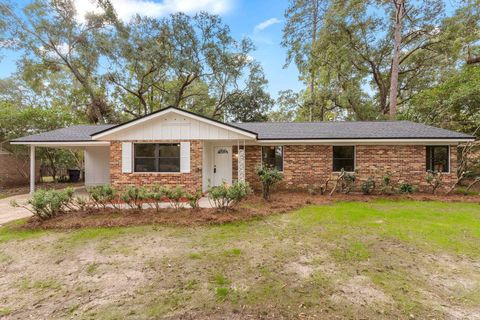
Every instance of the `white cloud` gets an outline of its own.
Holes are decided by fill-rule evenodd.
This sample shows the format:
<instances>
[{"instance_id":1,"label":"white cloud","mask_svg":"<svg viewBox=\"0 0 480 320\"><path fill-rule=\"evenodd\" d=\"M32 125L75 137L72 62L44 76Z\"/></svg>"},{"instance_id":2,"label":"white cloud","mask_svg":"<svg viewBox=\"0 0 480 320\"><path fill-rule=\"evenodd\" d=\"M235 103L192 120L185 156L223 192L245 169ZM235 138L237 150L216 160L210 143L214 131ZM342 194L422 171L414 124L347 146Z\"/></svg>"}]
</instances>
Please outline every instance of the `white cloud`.
<instances>
[{"instance_id":1,"label":"white cloud","mask_svg":"<svg viewBox=\"0 0 480 320\"><path fill-rule=\"evenodd\" d=\"M233 0L164 0L161 2L157 2L149 0L113 0L111 1L120 19L124 20L128 20L137 14L150 17L162 17L171 13L182 12L189 14L193 14L201 11L205 11L214 14L221 14L226 12L231 8ZM86 13L101 13L102 11L96 4L95 0L74 0L79 20L84 21Z\"/></svg>"},{"instance_id":2,"label":"white cloud","mask_svg":"<svg viewBox=\"0 0 480 320\"><path fill-rule=\"evenodd\" d=\"M272 25L276 24L281 23L281 20L280 20L276 18L270 18L260 23L254 27L254 32L262 31L263 30L267 28Z\"/></svg>"}]
</instances>

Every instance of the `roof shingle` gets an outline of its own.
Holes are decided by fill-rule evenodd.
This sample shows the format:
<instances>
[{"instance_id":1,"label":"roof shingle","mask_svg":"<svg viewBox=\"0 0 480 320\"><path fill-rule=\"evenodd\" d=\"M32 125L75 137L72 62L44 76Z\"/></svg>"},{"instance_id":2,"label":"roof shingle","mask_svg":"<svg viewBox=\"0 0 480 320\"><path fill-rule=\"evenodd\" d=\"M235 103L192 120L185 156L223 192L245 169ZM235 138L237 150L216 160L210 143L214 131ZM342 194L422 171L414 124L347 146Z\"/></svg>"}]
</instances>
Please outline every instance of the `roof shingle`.
<instances>
[{"instance_id":1,"label":"roof shingle","mask_svg":"<svg viewBox=\"0 0 480 320\"><path fill-rule=\"evenodd\" d=\"M349 122L292 122L288 123L272 122L234 123L229 124L235 127L252 132L257 133L259 140L311 140L334 139L461 139L473 139L474 137L466 134L408 121L351 121ZM92 141L92 134L115 127L115 125L77 125L70 127L24 137L12 140L14 142L77 142Z\"/></svg>"},{"instance_id":2,"label":"roof shingle","mask_svg":"<svg viewBox=\"0 0 480 320\"><path fill-rule=\"evenodd\" d=\"M231 124L239 128L249 130L257 133L260 140L274 140L327 139L434 139L470 139L475 137L466 134L408 121L347 121L345 122L263 122L239 123Z\"/></svg>"}]
</instances>

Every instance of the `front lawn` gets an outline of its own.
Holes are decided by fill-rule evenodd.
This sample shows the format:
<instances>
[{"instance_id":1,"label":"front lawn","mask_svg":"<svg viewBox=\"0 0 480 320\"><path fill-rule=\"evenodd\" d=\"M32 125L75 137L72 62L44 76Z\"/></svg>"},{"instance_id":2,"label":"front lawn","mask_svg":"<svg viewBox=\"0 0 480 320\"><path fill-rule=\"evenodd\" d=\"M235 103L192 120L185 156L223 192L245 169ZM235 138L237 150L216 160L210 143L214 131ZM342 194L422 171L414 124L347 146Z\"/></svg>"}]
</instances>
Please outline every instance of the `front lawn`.
<instances>
[{"instance_id":1,"label":"front lawn","mask_svg":"<svg viewBox=\"0 0 480 320\"><path fill-rule=\"evenodd\" d=\"M7 315L13 318L46 318L145 319L162 317L196 319L227 318L232 319L255 318L353 318L480 319L480 205L476 203L455 203L377 200L373 202L342 202L331 204L307 206L295 212L214 226L140 226L117 228L89 228L72 231L42 231L18 230L18 226L6 226L0 229L0 315Z\"/></svg>"}]
</instances>

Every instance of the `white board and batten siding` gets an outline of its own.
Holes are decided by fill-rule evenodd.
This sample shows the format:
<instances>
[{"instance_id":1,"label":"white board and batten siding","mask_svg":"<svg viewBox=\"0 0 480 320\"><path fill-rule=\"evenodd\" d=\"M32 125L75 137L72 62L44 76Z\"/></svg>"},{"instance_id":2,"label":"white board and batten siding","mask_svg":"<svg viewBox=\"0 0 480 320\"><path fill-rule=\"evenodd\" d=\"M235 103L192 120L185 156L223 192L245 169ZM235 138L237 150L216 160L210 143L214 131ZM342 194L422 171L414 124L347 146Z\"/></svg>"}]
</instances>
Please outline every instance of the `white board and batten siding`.
<instances>
[{"instance_id":1,"label":"white board and batten siding","mask_svg":"<svg viewBox=\"0 0 480 320\"><path fill-rule=\"evenodd\" d=\"M109 163L110 161L109 152L110 154L109 146L90 146L85 148L85 186L105 185L110 183L110 167Z\"/></svg>"},{"instance_id":2,"label":"white board and batten siding","mask_svg":"<svg viewBox=\"0 0 480 320\"><path fill-rule=\"evenodd\" d=\"M113 133L108 136L108 140L196 140L222 140L251 139L251 137L208 123L186 116L181 115L174 113L169 113L162 116L144 122L139 125L135 125Z\"/></svg>"},{"instance_id":3,"label":"white board and batten siding","mask_svg":"<svg viewBox=\"0 0 480 320\"><path fill-rule=\"evenodd\" d=\"M133 151L133 142L122 142L122 157L121 159L122 173L132 173L133 171L134 154ZM190 142L180 142L180 173L190 173L190 164L191 160L190 153Z\"/></svg>"}]
</instances>

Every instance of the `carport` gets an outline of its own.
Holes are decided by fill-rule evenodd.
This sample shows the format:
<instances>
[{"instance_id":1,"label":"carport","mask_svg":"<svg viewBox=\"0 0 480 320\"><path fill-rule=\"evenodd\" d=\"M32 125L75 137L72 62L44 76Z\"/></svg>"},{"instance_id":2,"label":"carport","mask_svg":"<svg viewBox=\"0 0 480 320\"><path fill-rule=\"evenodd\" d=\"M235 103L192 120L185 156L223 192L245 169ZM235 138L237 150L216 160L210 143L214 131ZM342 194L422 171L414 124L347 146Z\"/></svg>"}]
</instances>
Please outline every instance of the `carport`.
<instances>
[{"instance_id":1,"label":"carport","mask_svg":"<svg viewBox=\"0 0 480 320\"><path fill-rule=\"evenodd\" d=\"M109 166L110 158L109 153L110 142L106 141L94 141L90 136L96 132L110 128L113 125L79 125L56 130L12 140L10 143L16 145L25 145L29 147L30 151L30 193L35 192L35 160L36 148L43 147L52 148L79 149L84 151L85 171L85 186L89 186L107 184L110 182L110 173Z\"/></svg>"}]
</instances>

